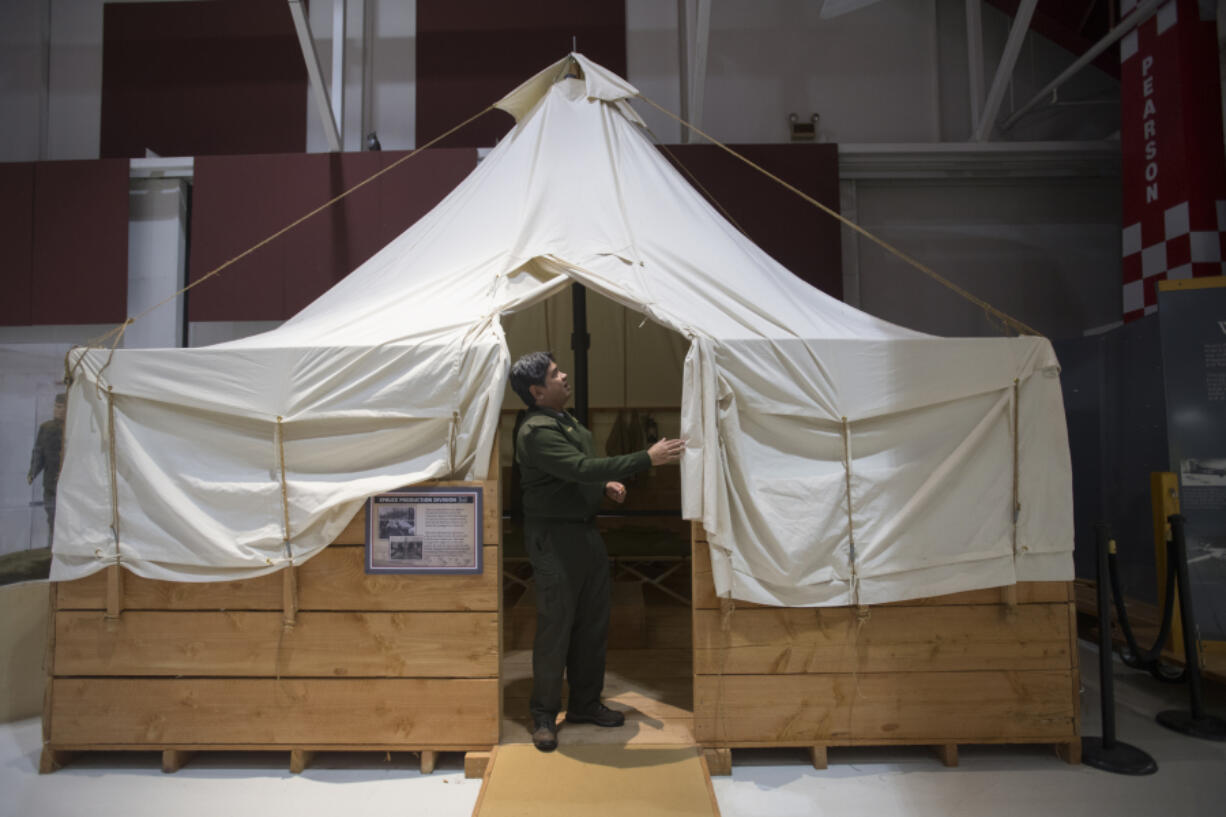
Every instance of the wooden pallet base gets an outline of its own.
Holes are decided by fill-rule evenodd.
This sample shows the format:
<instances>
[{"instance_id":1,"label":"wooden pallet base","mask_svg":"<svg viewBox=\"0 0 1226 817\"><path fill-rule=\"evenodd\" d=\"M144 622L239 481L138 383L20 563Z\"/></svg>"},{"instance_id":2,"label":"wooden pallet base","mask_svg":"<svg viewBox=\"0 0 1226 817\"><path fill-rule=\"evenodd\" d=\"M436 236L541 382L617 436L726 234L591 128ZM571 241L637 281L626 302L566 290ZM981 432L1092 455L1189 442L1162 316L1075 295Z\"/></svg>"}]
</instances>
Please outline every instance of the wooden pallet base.
<instances>
[{"instance_id":1,"label":"wooden pallet base","mask_svg":"<svg viewBox=\"0 0 1226 817\"><path fill-rule=\"evenodd\" d=\"M203 751L253 751L268 752L289 751L289 772L298 774L309 768L321 751L385 752L389 757L392 752L401 753L408 752L420 756L420 774L432 774L441 751L463 751L465 778L482 778L492 753L489 749L480 750L407 748L400 746L357 746L349 747L327 746L305 747L255 746L215 746L161 748L153 746L109 745L66 748L44 747L40 756L39 774L47 774L57 771L70 763L73 758L88 752L121 751L161 752L161 764L163 773L173 773L184 767L194 756Z\"/></svg>"},{"instance_id":2,"label":"wooden pallet base","mask_svg":"<svg viewBox=\"0 0 1226 817\"><path fill-rule=\"evenodd\" d=\"M732 774L732 747L703 747L703 754L711 775L727 776ZM792 744L777 744L756 743L734 748L794 748L807 750L812 767L821 771L828 767L828 750L835 747L824 745L797 746ZM1069 741L1050 743L1059 758L1069 764L1076 765L1081 763L1081 739L1077 738ZM958 743L928 744L937 758L945 767L958 767ZM854 746L897 746L910 744L856 742ZM970 745L988 745L971 743Z\"/></svg>"}]
</instances>

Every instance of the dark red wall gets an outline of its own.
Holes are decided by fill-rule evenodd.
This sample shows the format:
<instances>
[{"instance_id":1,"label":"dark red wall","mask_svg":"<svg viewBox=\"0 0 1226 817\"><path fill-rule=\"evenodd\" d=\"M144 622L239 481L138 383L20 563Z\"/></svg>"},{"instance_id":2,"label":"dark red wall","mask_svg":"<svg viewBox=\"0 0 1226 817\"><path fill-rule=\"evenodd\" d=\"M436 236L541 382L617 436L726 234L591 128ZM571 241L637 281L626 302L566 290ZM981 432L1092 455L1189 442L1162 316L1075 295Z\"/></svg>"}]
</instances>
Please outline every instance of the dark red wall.
<instances>
[{"instance_id":1,"label":"dark red wall","mask_svg":"<svg viewBox=\"0 0 1226 817\"><path fill-rule=\"evenodd\" d=\"M141 3L107 3L104 8L102 100L100 156L106 157L144 157L146 147L165 157L305 151L307 80L304 62L286 0L213 0L206 2Z\"/></svg>"},{"instance_id":2,"label":"dark red wall","mask_svg":"<svg viewBox=\"0 0 1226 817\"><path fill-rule=\"evenodd\" d=\"M577 38L578 51L623 77L626 73L625 0L419 0L417 4L417 144L422 145L491 104L536 73L566 56L572 49L572 37ZM438 144L479 147L494 145L514 123L510 115L495 109Z\"/></svg>"},{"instance_id":3,"label":"dark red wall","mask_svg":"<svg viewBox=\"0 0 1226 817\"><path fill-rule=\"evenodd\" d=\"M0 325L119 323L125 319L127 295L128 162L120 160L0 164L0 285L5 293L0 302Z\"/></svg>"},{"instance_id":4,"label":"dark red wall","mask_svg":"<svg viewBox=\"0 0 1226 817\"><path fill-rule=\"evenodd\" d=\"M27 325L31 323L31 312L33 277L32 257L33 241L34 163L2 163L0 167L0 274L4 295L0 299L0 326Z\"/></svg>"},{"instance_id":5,"label":"dark red wall","mask_svg":"<svg viewBox=\"0 0 1226 817\"><path fill-rule=\"evenodd\" d=\"M476 152L469 148L426 150L229 267L189 293L189 320L197 321L282 320L295 314L428 212L476 166ZM399 151L340 154L315 154L201 157L195 163L189 278L195 280L405 155Z\"/></svg>"},{"instance_id":6,"label":"dark red wall","mask_svg":"<svg viewBox=\"0 0 1226 817\"><path fill-rule=\"evenodd\" d=\"M709 200L725 210L748 237L799 277L836 298L842 298L841 233L838 221L715 145L668 145L663 154L684 167L682 173L693 184L686 171L697 179ZM840 210L837 144L751 144L729 146L835 211Z\"/></svg>"}]
</instances>

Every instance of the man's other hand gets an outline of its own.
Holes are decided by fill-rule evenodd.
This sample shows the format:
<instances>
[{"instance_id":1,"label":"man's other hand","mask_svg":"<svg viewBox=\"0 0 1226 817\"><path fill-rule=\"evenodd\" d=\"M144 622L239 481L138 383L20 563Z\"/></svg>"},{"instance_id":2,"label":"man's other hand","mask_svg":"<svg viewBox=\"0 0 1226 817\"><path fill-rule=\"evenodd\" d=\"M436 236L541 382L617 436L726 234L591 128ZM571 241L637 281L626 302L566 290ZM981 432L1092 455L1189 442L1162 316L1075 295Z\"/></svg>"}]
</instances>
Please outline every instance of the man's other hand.
<instances>
[{"instance_id":1,"label":"man's other hand","mask_svg":"<svg viewBox=\"0 0 1226 817\"><path fill-rule=\"evenodd\" d=\"M678 462L685 447L685 440L662 438L647 450L653 466L672 464Z\"/></svg>"},{"instance_id":2,"label":"man's other hand","mask_svg":"<svg viewBox=\"0 0 1226 817\"><path fill-rule=\"evenodd\" d=\"M621 503L625 500L627 491L624 485L619 482L608 482L605 487L605 493L610 499L617 503Z\"/></svg>"}]
</instances>

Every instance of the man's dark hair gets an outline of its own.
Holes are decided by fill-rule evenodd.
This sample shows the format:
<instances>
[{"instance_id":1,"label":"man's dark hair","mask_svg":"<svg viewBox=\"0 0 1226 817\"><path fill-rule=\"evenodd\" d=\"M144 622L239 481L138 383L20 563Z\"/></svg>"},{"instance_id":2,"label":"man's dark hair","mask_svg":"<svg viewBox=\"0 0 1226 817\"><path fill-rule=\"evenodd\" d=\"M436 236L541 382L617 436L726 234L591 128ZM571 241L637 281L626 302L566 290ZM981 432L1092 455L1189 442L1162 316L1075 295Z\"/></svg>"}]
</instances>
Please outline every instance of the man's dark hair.
<instances>
[{"instance_id":1,"label":"man's dark hair","mask_svg":"<svg viewBox=\"0 0 1226 817\"><path fill-rule=\"evenodd\" d=\"M554 361L552 353L539 351L526 354L521 357L512 365L510 373L510 386L529 408L534 408L535 400L529 389L530 385L544 386L550 363Z\"/></svg>"}]
</instances>

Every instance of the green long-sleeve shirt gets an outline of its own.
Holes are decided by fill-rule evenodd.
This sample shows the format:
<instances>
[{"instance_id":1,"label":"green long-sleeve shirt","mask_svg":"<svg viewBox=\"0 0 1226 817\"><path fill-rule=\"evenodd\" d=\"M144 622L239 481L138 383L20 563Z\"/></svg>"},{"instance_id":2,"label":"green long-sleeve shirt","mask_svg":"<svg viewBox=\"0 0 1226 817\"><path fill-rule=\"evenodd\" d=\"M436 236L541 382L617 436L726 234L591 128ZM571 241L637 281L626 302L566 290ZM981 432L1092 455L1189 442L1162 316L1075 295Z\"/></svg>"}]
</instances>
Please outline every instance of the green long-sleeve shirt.
<instances>
[{"instance_id":1,"label":"green long-sleeve shirt","mask_svg":"<svg viewBox=\"0 0 1226 817\"><path fill-rule=\"evenodd\" d=\"M541 408L535 408L528 411L516 437L515 455L520 467L524 514L527 518L578 520L591 519L599 508L606 484L650 467L650 458L646 450L614 457L595 457L591 432L570 415Z\"/></svg>"}]
</instances>

